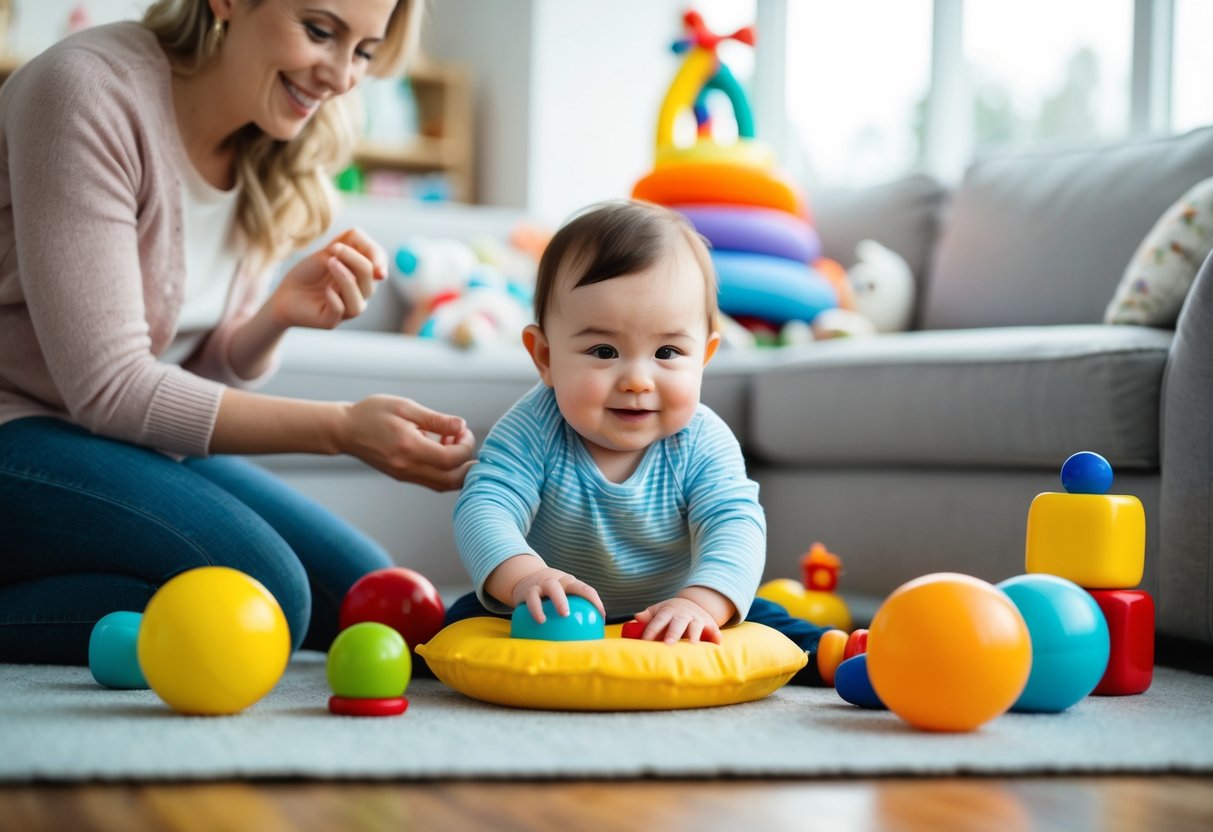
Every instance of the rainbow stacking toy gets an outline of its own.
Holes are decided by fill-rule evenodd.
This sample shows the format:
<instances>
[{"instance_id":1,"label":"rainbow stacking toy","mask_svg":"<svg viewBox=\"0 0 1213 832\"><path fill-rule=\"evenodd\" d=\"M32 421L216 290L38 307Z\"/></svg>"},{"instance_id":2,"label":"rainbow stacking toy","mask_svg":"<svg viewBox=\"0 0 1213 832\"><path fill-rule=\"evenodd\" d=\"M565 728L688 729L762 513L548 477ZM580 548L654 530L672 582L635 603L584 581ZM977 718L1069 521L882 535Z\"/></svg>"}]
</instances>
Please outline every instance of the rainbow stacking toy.
<instances>
[{"instance_id":1,"label":"rainbow stacking toy","mask_svg":"<svg viewBox=\"0 0 1213 832\"><path fill-rule=\"evenodd\" d=\"M807 201L800 187L776 167L772 150L754 138L753 117L746 94L727 66L717 58L716 46L729 38L753 46L755 36L753 26L722 36L708 30L698 12L687 12L683 19L689 35L673 47L686 56L664 99L658 120L655 169L635 184L632 196L681 211L712 245L712 256L719 280L719 306L724 313L743 319L757 319L777 327L795 319L810 322L823 310L837 306L839 296L829 276L845 282L845 273L832 261L822 261L820 241L813 226ZM729 99L737 125L737 142L723 145L713 138L711 122L705 102L708 91L719 90ZM693 110L698 128L695 144L685 147L676 146L673 133L678 114Z\"/></svg>"},{"instance_id":2,"label":"rainbow stacking toy","mask_svg":"<svg viewBox=\"0 0 1213 832\"><path fill-rule=\"evenodd\" d=\"M1152 682L1154 657L1155 612L1153 599L1148 592L1134 588L1140 583L1144 569L1145 521L1143 506L1135 496L1111 494L1112 468L1102 456L1086 451L1073 454L1062 466L1062 481L1065 493L1045 492L1032 501L1028 516L1025 566L1028 573L1047 573L1063 577L1089 590L1106 617L1110 641L1110 654L1106 672L1092 693L1098 695L1126 695L1144 692Z\"/></svg>"}]
</instances>

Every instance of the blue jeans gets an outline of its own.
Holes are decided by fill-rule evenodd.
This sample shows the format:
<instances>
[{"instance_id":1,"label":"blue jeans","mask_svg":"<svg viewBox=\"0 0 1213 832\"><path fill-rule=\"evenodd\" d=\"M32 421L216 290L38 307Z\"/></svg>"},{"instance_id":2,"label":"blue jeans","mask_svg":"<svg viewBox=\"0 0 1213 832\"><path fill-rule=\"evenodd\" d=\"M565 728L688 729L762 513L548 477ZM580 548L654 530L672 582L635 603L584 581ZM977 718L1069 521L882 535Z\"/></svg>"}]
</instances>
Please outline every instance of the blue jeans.
<instances>
[{"instance_id":1,"label":"blue jeans","mask_svg":"<svg viewBox=\"0 0 1213 832\"><path fill-rule=\"evenodd\" d=\"M199 566L224 565L249 574L266 586L284 609L294 648L326 649L336 633L339 607L348 588L365 573L391 565L390 557L377 543L254 464L235 457L189 458L179 461L149 449L101 437L58 419L34 416L0 426L0 662L87 663L87 646L93 624L104 615L117 610L142 611L157 588L179 573Z\"/></svg>"},{"instance_id":2,"label":"blue jeans","mask_svg":"<svg viewBox=\"0 0 1213 832\"><path fill-rule=\"evenodd\" d=\"M766 599L757 597L752 602L746 621L763 624L781 632L809 654L809 663L788 682L793 685L820 686L824 684L816 666L816 654L820 636L831 627L820 627L805 620L790 615L784 607ZM456 600L446 612L444 623L445 627L463 619L480 616L491 616L509 619L511 614L493 613L483 606L473 591ZM631 615L609 619L608 623L618 623L631 619ZM428 675L428 667L423 674Z\"/></svg>"}]
</instances>

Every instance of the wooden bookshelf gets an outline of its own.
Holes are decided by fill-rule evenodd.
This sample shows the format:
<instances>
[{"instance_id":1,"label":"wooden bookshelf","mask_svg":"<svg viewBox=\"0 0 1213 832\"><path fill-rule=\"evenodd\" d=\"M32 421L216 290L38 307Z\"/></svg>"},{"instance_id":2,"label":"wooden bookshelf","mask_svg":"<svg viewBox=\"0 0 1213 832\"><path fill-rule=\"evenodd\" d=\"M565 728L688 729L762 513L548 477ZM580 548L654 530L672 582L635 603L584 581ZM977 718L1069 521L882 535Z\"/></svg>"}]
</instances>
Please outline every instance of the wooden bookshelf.
<instances>
[{"instance_id":1,"label":"wooden bookshelf","mask_svg":"<svg viewBox=\"0 0 1213 832\"><path fill-rule=\"evenodd\" d=\"M365 173L377 170L389 170L412 174L438 173L448 177L452 199L462 202L475 202L473 109L469 73L461 66L419 60L408 75L416 99L419 135L403 145L363 140L356 151L355 162Z\"/></svg>"}]
</instances>

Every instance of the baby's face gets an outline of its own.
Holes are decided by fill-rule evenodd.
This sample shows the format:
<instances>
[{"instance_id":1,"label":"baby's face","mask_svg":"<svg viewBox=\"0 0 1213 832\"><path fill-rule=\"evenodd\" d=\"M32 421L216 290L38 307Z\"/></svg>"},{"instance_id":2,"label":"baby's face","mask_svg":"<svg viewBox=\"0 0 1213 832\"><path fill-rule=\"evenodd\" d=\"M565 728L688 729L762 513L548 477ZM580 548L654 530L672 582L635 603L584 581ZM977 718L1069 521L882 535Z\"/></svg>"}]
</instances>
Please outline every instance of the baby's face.
<instances>
[{"instance_id":1,"label":"baby's face","mask_svg":"<svg viewBox=\"0 0 1213 832\"><path fill-rule=\"evenodd\" d=\"M551 355L547 370L538 362L545 382L553 387L563 416L585 441L592 456L604 471L637 460L647 446L688 426L698 405L704 366L719 340L706 321L705 280L689 247L679 244L677 254L645 271L576 288L558 287L543 329Z\"/></svg>"}]
</instances>

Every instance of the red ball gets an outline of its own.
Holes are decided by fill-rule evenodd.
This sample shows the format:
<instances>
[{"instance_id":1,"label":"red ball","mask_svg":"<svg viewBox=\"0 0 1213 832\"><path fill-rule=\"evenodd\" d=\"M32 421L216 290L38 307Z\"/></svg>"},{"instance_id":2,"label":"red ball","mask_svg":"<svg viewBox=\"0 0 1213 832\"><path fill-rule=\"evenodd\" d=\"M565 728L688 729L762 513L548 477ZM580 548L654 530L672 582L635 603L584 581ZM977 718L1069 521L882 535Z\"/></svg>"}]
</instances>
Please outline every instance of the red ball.
<instances>
[{"instance_id":1,"label":"red ball","mask_svg":"<svg viewBox=\"0 0 1213 832\"><path fill-rule=\"evenodd\" d=\"M417 571L401 567L390 567L369 573L357 581L346 594L339 615L339 628L343 630L353 624L370 621L387 625L400 633L411 650L428 641L442 628L445 614L444 604L432 583Z\"/></svg>"}]
</instances>

